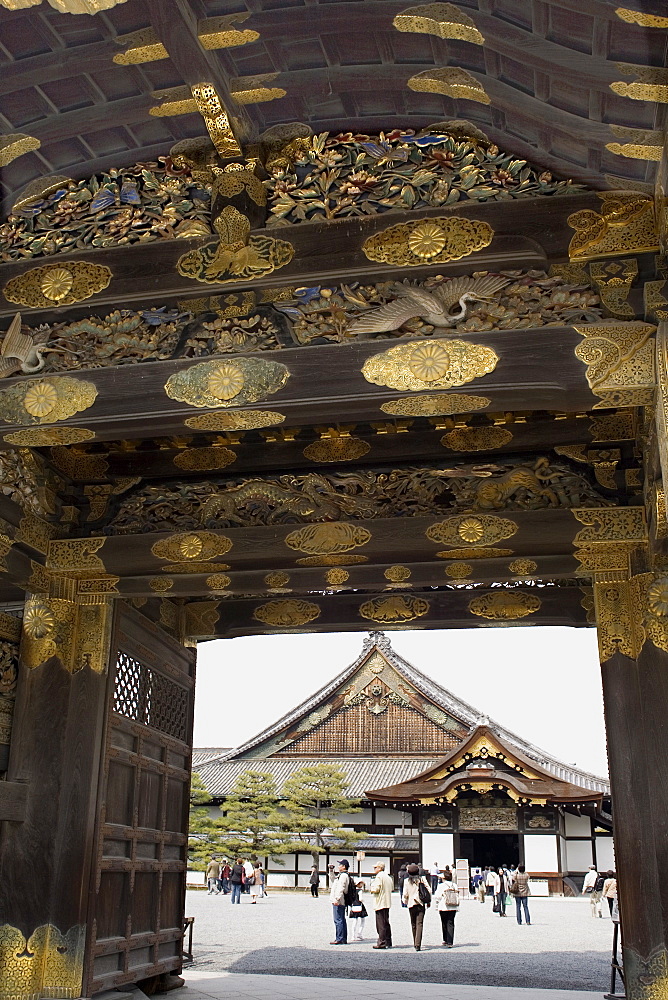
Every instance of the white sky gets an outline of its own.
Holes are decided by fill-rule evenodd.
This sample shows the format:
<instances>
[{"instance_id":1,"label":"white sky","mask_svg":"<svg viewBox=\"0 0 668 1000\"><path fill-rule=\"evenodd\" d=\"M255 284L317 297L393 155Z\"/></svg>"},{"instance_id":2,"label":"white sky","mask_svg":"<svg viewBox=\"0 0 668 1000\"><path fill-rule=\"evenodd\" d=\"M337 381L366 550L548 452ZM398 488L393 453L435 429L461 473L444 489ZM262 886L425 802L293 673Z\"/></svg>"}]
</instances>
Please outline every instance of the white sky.
<instances>
[{"instance_id":1,"label":"white sky","mask_svg":"<svg viewBox=\"0 0 668 1000\"><path fill-rule=\"evenodd\" d=\"M595 628L512 627L480 629L387 631L395 650L442 686L520 736L563 761L603 776L608 774L599 663ZM194 743L196 747L235 747L252 737L325 685L358 656L365 633L344 633L256 636L201 643L198 648Z\"/></svg>"}]
</instances>

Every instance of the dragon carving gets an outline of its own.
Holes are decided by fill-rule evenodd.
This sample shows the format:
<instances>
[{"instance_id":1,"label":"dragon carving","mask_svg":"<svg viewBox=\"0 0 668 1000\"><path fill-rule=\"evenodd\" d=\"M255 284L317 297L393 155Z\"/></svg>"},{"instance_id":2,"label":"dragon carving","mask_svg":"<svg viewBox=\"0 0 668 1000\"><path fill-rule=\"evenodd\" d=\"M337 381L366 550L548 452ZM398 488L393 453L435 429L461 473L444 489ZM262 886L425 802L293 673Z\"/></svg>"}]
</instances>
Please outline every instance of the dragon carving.
<instances>
[{"instance_id":1,"label":"dragon carving","mask_svg":"<svg viewBox=\"0 0 668 1000\"><path fill-rule=\"evenodd\" d=\"M286 475L273 478L243 480L239 479L140 487L119 499L120 507L104 532L111 534L296 523L309 523L347 519L372 519L386 517L407 517L468 510L532 509L607 505L615 501L604 499L582 474L572 470L566 462L553 463L547 456L540 456L530 465L463 465L451 468L360 469L344 473L309 473L299 476Z\"/></svg>"}]
</instances>

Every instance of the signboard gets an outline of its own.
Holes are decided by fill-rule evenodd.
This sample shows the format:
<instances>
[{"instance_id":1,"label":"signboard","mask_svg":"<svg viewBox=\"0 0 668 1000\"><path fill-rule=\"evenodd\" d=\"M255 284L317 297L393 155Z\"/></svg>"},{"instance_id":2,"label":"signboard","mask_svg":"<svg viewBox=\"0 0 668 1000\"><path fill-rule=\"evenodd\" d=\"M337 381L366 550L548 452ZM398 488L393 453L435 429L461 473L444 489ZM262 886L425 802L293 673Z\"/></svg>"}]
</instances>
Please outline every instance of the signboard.
<instances>
[{"instance_id":1,"label":"signboard","mask_svg":"<svg viewBox=\"0 0 668 1000\"><path fill-rule=\"evenodd\" d=\"M359 852L356 852L356 860L359 861L364 860L366 856L365 852L361 851L357 851Z\"/></svg>"}]
</instances>

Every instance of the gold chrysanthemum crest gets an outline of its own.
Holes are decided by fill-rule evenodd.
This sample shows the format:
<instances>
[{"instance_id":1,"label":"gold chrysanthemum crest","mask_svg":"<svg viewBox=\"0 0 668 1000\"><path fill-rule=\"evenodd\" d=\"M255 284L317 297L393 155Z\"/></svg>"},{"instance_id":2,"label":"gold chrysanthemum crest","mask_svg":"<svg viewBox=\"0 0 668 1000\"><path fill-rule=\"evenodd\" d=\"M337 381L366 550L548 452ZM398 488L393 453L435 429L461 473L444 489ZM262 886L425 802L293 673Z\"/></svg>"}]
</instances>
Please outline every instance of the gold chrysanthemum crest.
<instances>
[{"instance_id":1,"label":"gold chrysanthemum crest","mask_svg":"<svg viewBox=\"0 0 668 1000\"><path fill-rule=\"evenodd\" d=\"M94 383L65 376L56 376L42 379L26 379L0 391L0 418L6 422L21 425L32 425L58 422L90 408L98 395L98 390Z\"/></svg>"},{"instance_id":2,"label":"gold chrysanthemum crest","mask_svg":"<svg viewBox=\"0 0 668 1000\"><path fill-rule=\"evenodd\" d=\"M233 542L224 535L206 531L204 532L182 532L160 540L152 545L151 552L159 558L171 560L177 563L187 562L191 560L205 561L216 558L227 553L231 549Z\"/></svg>"},{"instance_id":3,"label":"gold chrysanthemum crest","mask_svg":"<svg viewBox=\"0 0 668 1000\"><path fill-rule=\"evenodd\" d=\"M446 263L464 258L490 245L495 233L487 222L456 216L449 216L415 222L398 224L375 234L366 239L362 246L363 253L369 260L401 266L416 266L426 264Z\"/></svg>"},{"instance_id":4,"label":"gold chrysanthemum crest","mask_svg":"<svg viewBox=\"0 0 668 1000\"><path fill-rule=\"evenodd\" d=\"M193 406L212 409L230 406L240 406L257 401L276 392L285 385L290 374L287 368L279 363L262 359L246 358L236 358L232 361L210 361L191 366L170 376L165 385L165 392L172 399Z\"/></svg>"},{"instance_id":5,"label":"gold chrysanthemum crest","mask_svg":"<svg viewBox=\"0 0 668 1000\"><path fill-rule=\"evenodd\" d=\"M86 299L108 287L112 278L112 272L108 267L85 261L68 261L67 264L57 265L52 264L32 269L10 279L2 290L7 301L33 308L42 308L53 307L54 303L65 305L75 303Z\"/></svg>"},{"instance_id":6,"label":"gold chrysanthemum crest","mask_svg":"<svg viewBox=\"0 0 668 1000\"><path fill-rule=\"evenodd\" d=\"M495 351L489 347L454 339L401 344L386 351L369 357L362 368L363 377L371 383L402 391L420 391L425 389L446 388L463 385L494 371L499 359Z\"/></svg>"},{"instance_id":7,"label":"gold chrysanthemum crest","mask_svg":"<svg viewBox=\"0 0 668 1000\"><path fill-rule=\"evenodd\" d=\"M518 531L518 525L512 520L491 515L461 515L447 518L430 526L425 533L430 540L439 544L460 545L464 543L475 545L479 544L488 545L513 536Z\"/></svg>"}]
</instances>

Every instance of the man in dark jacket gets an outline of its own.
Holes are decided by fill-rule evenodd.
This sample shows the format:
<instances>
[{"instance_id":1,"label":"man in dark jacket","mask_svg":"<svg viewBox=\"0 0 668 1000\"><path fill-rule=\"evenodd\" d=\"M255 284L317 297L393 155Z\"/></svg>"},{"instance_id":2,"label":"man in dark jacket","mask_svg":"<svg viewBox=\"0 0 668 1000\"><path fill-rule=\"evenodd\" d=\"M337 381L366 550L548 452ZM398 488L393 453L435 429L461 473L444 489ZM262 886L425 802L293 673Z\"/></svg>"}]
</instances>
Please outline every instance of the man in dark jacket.
<instances>
[{"instance_id":1,"label":"man in dark jacket","mask_svg":"<svg viewBox=\"0 0 668 1000\"><path fill-rule=\"evenodd\" d=\"M243 882L245 877L243 859L238 858L232 867L230 879L231 891L231 903L240 903L240 898Z\"/></svg>"}]
</instances>

